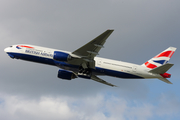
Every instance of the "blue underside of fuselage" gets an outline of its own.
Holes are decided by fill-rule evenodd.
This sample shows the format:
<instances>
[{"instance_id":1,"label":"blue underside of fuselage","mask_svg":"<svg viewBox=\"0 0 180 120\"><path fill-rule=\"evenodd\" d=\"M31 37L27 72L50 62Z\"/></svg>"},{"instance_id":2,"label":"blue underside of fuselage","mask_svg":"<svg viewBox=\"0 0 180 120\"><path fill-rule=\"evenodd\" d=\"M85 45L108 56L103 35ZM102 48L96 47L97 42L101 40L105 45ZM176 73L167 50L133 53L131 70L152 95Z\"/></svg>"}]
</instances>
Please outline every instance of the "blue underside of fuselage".
<instances>
[{"instance_id":1,"label":"blue underside of fuselage","mask_svg":"<svg viewBox=\"0 0 180 120\"><path fill-rule=\"evenodd\" d=\"M12 58L21 59L23 60L35 62L49 65L55 66L66 69L66 70L77 71L78 71L79 67L80 66L74 65L72 65L64 62L56 61L52 59L41 57L31 55L16 53L6 53ZM123 78L139 79L143 78L135 75L134 75L118 71L106 69L98 67L95 68L97 69L92 69L93 74L98 75L105 75L114 77Z\"/></svg>"}]
</instances>

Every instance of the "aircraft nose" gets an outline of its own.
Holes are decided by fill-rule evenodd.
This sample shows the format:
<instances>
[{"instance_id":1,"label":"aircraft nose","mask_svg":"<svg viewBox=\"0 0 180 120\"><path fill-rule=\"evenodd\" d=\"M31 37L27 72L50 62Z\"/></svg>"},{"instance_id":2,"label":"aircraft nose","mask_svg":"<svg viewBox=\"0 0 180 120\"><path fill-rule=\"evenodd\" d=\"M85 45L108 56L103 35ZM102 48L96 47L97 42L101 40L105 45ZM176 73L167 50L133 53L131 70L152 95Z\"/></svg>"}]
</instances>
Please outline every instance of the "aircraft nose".
<instances>
[{"instance_id":1,"label":"aircraft nose","mask_svg":"<svg viewBox=\"0 0 180 120\"><path fill-rule=\"evenodd\" d=\"M6 49L5 47L4 52L7 52L7 48Z\"/></svg>"},{"instance_id":2,"label":"aircraft nose","mask_svg":"<svg viewBox=\"0 0 180 120\"><path fill-rule=\"evenodd\" d=\"M6 52L8 52L10 48L8 47L4 49L4 52L8 53Z\"/></svg>"}]
</instances>

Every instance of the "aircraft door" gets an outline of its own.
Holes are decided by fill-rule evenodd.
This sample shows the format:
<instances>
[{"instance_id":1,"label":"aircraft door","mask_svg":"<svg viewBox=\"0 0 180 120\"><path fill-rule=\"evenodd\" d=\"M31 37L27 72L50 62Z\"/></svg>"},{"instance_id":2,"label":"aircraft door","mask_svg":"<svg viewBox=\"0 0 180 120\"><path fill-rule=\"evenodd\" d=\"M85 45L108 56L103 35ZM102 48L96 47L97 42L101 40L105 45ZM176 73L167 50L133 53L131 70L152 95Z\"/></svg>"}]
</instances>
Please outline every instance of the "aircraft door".
<instances>
[{"instance_id":1,"label":"aircraft door","mask_svg":"<svg viewBox=\"0 0 180 120\"><path fill-rule=\"evenodd\" d=\"M102 62L101 58L100 61L99 59L97 65L100 66L101 66Z\"/></svg>"},{"instance_id":2,"label":"aircraft door","mask_svg":"<svg viewBox=\"0 0 180 120\"><path fill-rule=\"evenodd\" d=\"M133 70L132 68L133 73L136 73L137 69L137 66L133 66Z\"/></svg>"}]
</instances>

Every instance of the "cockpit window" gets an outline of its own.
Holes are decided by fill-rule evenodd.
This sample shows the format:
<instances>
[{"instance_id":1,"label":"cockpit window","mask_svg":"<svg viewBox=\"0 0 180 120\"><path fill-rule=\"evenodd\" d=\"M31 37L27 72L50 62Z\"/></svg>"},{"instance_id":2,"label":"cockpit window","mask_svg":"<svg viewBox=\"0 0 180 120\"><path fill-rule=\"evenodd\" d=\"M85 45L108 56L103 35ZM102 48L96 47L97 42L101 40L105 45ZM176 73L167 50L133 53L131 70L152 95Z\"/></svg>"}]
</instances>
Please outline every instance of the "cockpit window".
<instances>
[{"instance_id":1,"label":"cockpit window","mask_svg":"<svg viewBox=\"0 0 180 120\"><path fill-rule=\"evenodd\" d=\"M10 47L12 47L11 45Z\"/></svg>"}]
</instances>

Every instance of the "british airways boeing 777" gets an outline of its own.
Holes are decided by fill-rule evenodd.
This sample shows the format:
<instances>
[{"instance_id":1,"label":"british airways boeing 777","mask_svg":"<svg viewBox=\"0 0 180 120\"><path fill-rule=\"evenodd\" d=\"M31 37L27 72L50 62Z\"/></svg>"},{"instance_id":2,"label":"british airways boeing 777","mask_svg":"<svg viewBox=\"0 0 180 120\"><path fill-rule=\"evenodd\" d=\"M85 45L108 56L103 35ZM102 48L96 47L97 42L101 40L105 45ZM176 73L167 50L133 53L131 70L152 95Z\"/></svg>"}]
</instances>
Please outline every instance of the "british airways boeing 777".
<instances>
[{"instance_id":1,"label":"british airways boeing 777","mask_svg":"<svg viewBox=\"0 0 180 120\"><path fill-rule=\"evenodd\" d=\"M140 79L157 78L167 83L172 83L165 78L171 78L171 74L165 73L174 65L168 62L176 49L175 47L170 47L148 61L140 65L130 63L119 61L97 57L96 57L103 46L107 39L114 30L108 30L103 33L88 43L76 50L72 52L65 51L36 46L32 45L23 44L13 45L4 49L5 52L12 58L20 59L34 62L46 64L56 66L60 68L58 72L58 78L69 80L79 77L87 79L91 79L96 81L107 85L116 86L105 81L97 76L103 75L121 78L136 79Z\"/></svg>"}]
</instances>

